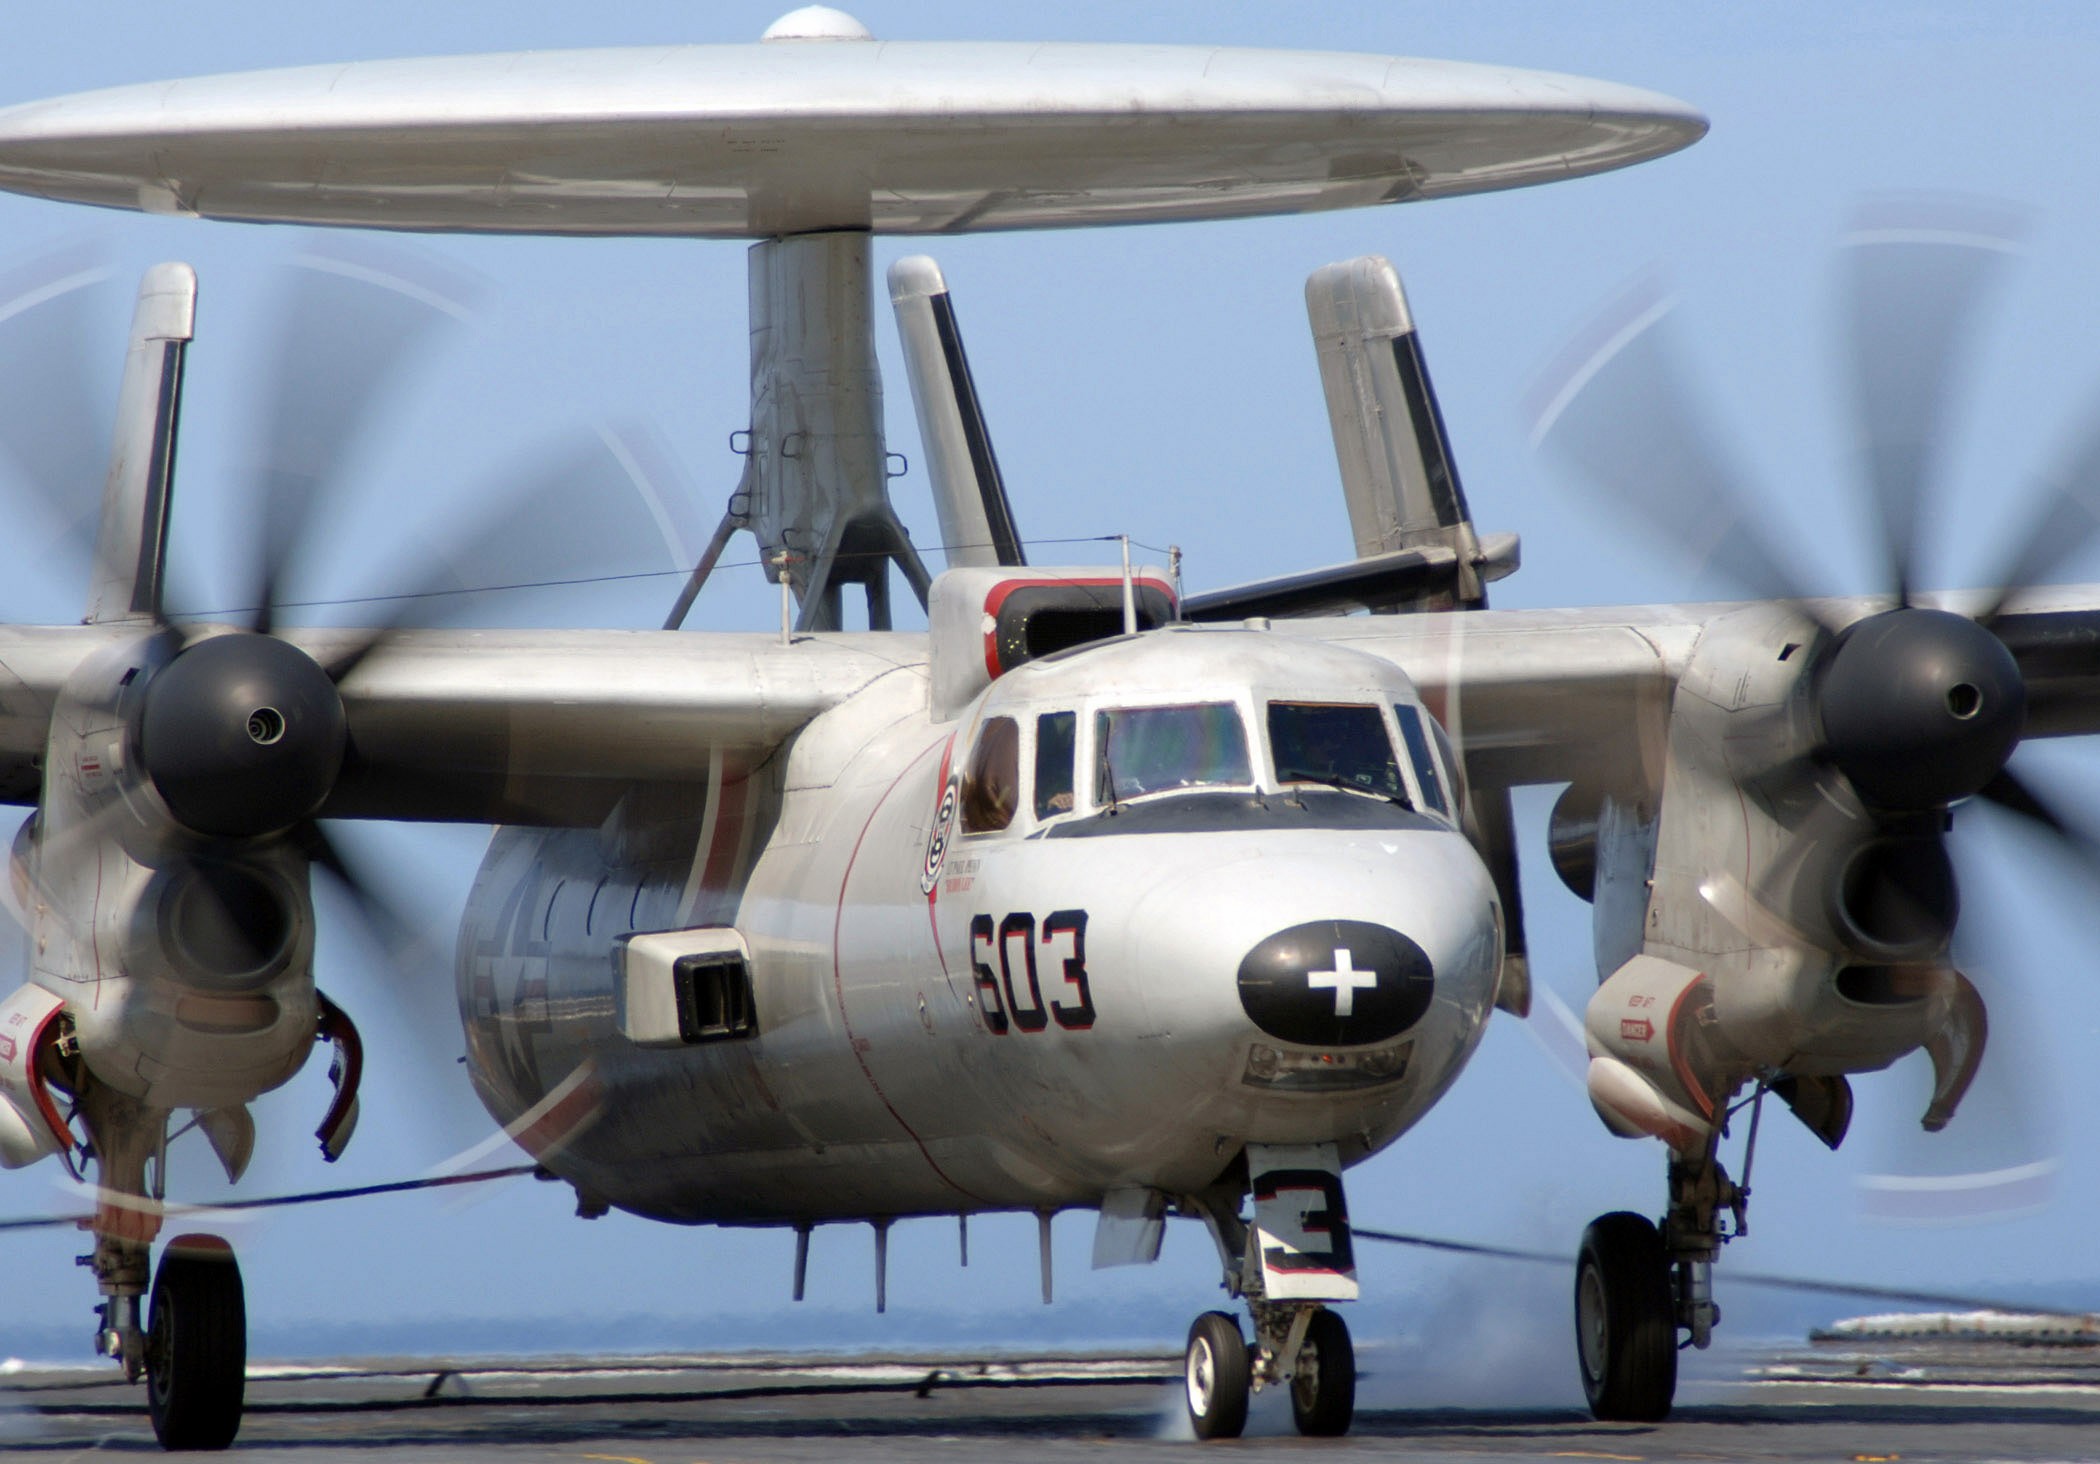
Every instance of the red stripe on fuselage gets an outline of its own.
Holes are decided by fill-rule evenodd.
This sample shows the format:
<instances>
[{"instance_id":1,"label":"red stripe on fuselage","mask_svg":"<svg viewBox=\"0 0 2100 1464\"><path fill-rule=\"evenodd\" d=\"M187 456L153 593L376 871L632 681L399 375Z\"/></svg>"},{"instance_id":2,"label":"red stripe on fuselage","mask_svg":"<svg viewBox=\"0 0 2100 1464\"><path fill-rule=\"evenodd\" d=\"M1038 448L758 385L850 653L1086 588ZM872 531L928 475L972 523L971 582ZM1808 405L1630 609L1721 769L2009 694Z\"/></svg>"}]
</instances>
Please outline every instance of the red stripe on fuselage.
<instances>
[{"instance_id":1,"label":"red stripe on fuselage","mask_svg":"<svg viewBox=\"0 0 2100 1464\"><path fill-rule=\"evenodd\" d=\"M887 1097L866 1060L861 1041L853 1031L843 992L841 941L844 908L853 871L866 836L875 819L901 782L934 748L930 745L909 762L877 800L856 840L842 876L834 921L833 957L835 999L849 1041L848 1047L870 1086L887 1111L912 1141L934 1174L945 1184L967 1198L983 1202L982 1198L967 1190L946 1173L932 1156L924 1143Z\"/></svg>"}]
</instances>

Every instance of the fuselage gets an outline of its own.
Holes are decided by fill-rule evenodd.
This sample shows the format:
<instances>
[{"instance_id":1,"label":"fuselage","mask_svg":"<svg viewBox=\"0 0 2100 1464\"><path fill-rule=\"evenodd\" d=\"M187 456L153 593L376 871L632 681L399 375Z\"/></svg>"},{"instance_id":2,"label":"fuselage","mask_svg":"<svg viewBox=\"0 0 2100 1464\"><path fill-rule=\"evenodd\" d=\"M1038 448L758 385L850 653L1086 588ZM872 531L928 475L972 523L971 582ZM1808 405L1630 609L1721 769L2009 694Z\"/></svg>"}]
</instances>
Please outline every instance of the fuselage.
<instances>
[{"instance_id":1,"label":"fuselage","mask_svg":"<svg viewBox=\"0 0 2100 1464\"><path fill-rule=\"evenodd\" d=\"M603 831L499 830L469 902L461 943L460 990L471 1071L485 1103L585 1197L662 1219L759 1223L1092 1204L1121 1185L1188 1193L1219 1177L1248 1143L1336 1143L1348 1163L1388 1145L1436 1100L1473 1049L1494 996L1503 943L1491 879L1452 818L1455 788L1413 688L1389 662L1250 632L1167 630L1067 652L1007 673L953 721L932 718L923 670L903 667L808 725L775 764L741 772L714 766L703 795L637 790ZM633 1045L619 1031L619 940L632 932L733 926L748 948L755 1031L670 1050Z\"/></svg>"}]
</instances>

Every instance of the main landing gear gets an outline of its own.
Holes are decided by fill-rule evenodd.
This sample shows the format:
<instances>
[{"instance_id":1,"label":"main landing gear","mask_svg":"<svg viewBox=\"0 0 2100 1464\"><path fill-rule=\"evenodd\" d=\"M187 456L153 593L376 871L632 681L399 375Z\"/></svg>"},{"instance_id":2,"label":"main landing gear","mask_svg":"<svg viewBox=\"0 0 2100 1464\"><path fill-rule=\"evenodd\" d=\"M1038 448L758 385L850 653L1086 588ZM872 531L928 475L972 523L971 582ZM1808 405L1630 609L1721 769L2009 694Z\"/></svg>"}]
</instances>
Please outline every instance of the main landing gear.
<instances>
[{"instance_id":1,"label":"main landing gear","mask_svg":"<svg viewBox=\"0 0 2100 1464\"><path fill-rule=\"evenodd\" d=\"M1585 1230L1579 1254L1574 1294L1576 1342L1585 1393L1594 1417L1607 1421L1655 1422L1665 1418L1672 1407L1680 1346L1708 1347L1720 1315L1712 1294L1712 1265L1723 1243L1744 1232L1749 1190L1733 1183L1712 1150L1691 1160L1673 1157L1670 1168L1671 1207L1661 1229L1641 1215L1621 1211L1599 1217ZM1722 1213L1733 1215L1733 1229L1722 1228Z\"/></svg>"},{"instance_id":2,"label":"main landing gear","mask_svg":"<svg viewBox=\"0 0 2100 1464\"><path fill-rule=\"evenodd\" d=\"M1178 1208L1204 1218L1218 1246L1226 1291L1247 1303L1255 1331L1251 1344L1234 1314L1214 1310L1197 1318L1188 1335L1184 1373L1187 1413L1197 1439L1239 1438L1246 1425L1251 1395L1271 1386L1288 1387L1295 1427L1308 1437L1345 1435L1353 1419L1356 1384L1355 1353L1346 1321L1326 1303L1355 1295L1346 1216L1341 1204L1338 1170L1309 1167L1291 1171L1297 1184L1324 1180L1325 1194L1280 1235L1269 1234L1276 1197L1258 1188L1258 1224L1249 1224L1239 1212L1247 1187L1235 1175L1199 1195L1182 1197ZM1274 1297L1279 1289L1326 1289L1326 1296ZM1300 1193L1319 1194L1323 1186L1315 1184ZM1265 1240L1272 1264L1264 1265Z\"/></svg>"},{"instance_id":3,"label":"main landing gear","mask_svg":"<svg viewBox=\"0 0 2100 1464\"><path fill-rule=\"evenodd\" d=\"M231 1247L219 1237L197 1234L178 1236L168 1243L154 1272L143 1327L139 1305L150 1242L123 1240L105 1234L98 1237L96 1253L86 1259L106 1280L97 1347L124 1365L128 1380L145 1380L149 1412L157 1440L168 1450L217 1450L229 1447L239 1429L244 1401L246 1354L245 1302L242 1281Z\"/></svg>"},{"instance_id":4,"label":"main landing gear","mask_svg":"<svg viewBox=\"0 0 2100 1464\"><path fill-rule=\"evenodd\" d=\"M239 1269L229 1245L214 1236L186 1235L172 1241L162 1256L153 1284L144 1350L148 1405L157 1438L168 1450L216 1450L228 1448L239 1429L244 1399L246 1348L244 1294Z\"/></svg>"},{"instance_id":5,"label":"main landing gear","mask_svg":"<svg viewBox=\"0 0 2100 1464\"><path fill-rule=\"evenodd\" d=\"M94 1272L102 1296L96 1350L122 1364L128 1381L145 1380L149 1413L157 1439L168 1450L217 1450L229 1447L238 1431L244 1402L246 1343L244 1290L232 1249L222 1238L205 1235L181 1235L165 1244L157 1268L149 1263L161 1220L168 1116L98 1085L83 1083L79 1107L88 1129L101 1198L93 1224L96 1247L80 1261Z\"/></svg>"},{"instance_id":6,"label":"main landing gear","mask_svg":"<svg viewBox=\"0 0 2100 1464\"><path fill-rule=\"evenodd\" d=\"M1656 1227L1644 1217L1624 1211L1601 1216L1586 1229L1579 1254L1575 1291L1575 1323L1584 1390L1593 1415L1601 1420L1658 1421L1667 1415L1675 1391L1677 1348L1675 1314L1666 1254Z\"/></svg>"}]
</instances>

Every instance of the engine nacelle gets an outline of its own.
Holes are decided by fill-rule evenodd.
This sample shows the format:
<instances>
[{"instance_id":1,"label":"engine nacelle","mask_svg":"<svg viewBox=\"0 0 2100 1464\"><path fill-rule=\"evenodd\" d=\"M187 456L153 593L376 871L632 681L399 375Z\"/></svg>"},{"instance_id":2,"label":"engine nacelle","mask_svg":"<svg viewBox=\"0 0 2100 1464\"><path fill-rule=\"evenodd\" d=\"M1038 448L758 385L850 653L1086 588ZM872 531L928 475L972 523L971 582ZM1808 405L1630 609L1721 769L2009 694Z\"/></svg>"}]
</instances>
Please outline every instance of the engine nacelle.
<instances>
[{"instance_id":1,"label":"engine nacelle","mask_svg":"<svg viewBox=\"0 0 2100 1464\"><path fill-rule=\"evenodd\" d=\"M208 1109L238 1106L290 1079L310 1055L319 1014L311 974L314 928L307 854L294 840L277 837L211 837L175 814L163 794L136 732L152 685L176 666L217 644L259 639L222 636L181 653L174 636L156 635L111 647L81 663L58 698L47 745L45 782L39 812L13 847L11 878L33 929L33 967L38 984L67 998L80 1059L99 1081L154 1107ZM272 710L304 725L300 702L268 686ZM259 749L268 752L276 726L258 724Z\"/></svg>"}]
</instances>

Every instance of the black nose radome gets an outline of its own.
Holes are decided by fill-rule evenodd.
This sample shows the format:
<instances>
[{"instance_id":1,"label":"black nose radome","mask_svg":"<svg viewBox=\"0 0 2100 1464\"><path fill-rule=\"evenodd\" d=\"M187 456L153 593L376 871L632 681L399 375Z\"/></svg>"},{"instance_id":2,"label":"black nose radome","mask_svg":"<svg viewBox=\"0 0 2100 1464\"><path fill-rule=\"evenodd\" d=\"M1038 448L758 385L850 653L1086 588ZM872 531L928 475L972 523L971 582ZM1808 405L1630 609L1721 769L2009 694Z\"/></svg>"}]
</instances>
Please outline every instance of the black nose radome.
<instances>
[{"instance_id":1,"label":"black nose radome","mask_svg":"<svg viewBox=\"0 0 2100 1464\"><path fill-rule=\"evenodd\" d=\"M1412 1027L1427 1010L1435 990L1432 963L1420 946L1401 933L1377 924L1344 920L1322 920L1299 925L1270 936L1250 951L1239 966L1238 989L1246 1014L1262 1031L1283 1041L1312 1046L1336 1047L1382 1042Z\"/></svg>"},{"instance_id":2,"label":"black nose radome","mask_svg":"<svg viewBox=\"0 0 2100 1464\"><path fill-rule=\"evenodd\" d=\"M324 670L296 647L266 635L235 633L203 639L179 653L148 685L140 730L140 756L149 776L177 819L196 832L217 837L252 837L290 826L313 813L331 790L343 757L348 727L340 698Z\"/></svg>"},{"instance_id":3,"label":"black nose radome","mask_svg":"<svg viewBox=\"0 0 2100 1464\"><path fill-rule=\"evenodd\" d=\"M2012 655L1994 634L1969 619L1943 611L1912 607L1886 612L1859 622L1844 631L1815 692L1827 755L1869 804L1894 810L1942 806L1976 793L2004 767L2024 728L2025 688Z\"/></svg>"}]
</instances>

